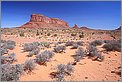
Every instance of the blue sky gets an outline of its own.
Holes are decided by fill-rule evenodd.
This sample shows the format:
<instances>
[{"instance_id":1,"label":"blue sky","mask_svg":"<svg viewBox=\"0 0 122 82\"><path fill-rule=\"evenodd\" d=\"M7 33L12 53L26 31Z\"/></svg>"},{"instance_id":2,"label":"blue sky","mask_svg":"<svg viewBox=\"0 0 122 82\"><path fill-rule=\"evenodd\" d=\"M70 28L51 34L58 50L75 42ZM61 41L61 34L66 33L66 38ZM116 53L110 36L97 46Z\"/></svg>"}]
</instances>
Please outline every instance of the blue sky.
<instances>
[{"instance_id":1,"label":"blue sky","mask_svg":"<svg viewBox=\"0 0 122 82\"><path fill-rule=\"evenodd\" d=\"M25 23L29 21L30 17L31 14L36 13L42 14L49 17L59 18L67 22L68 22L69 26L73 27L75 23L76 24L80 27L82 26L86 26L95 29L114 29L120 26L120 15L121 3L118 1L110 1L112 2L104 1L85 1L73 2L75 1L69 2L64 1L66 2L52 1L39 1L31 2L33 1L27 2L23 1L19 2L17 1L13 2L5 1L1 3L2 7L2 22L1 27L15 27L20 26Z\"/></svg>"}]
</instances>

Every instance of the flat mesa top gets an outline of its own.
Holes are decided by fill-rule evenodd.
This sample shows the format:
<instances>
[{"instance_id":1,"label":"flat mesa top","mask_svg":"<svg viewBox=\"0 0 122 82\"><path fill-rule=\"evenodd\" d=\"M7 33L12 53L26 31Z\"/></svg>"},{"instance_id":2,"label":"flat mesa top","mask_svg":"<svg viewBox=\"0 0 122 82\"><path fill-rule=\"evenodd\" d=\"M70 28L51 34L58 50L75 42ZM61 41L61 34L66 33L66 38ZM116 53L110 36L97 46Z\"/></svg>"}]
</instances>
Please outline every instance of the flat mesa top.
<instances>
[{"instance_id":1,"label":"flat mesa top","mask_svg":"<svg viewBox=\"0 0 122 82\"><path fill-rule=\"evenodd\" d=\"M34 17L34 15L37 16L45 16L41 14L32 14Z\"/></svg>"}]
</instances>

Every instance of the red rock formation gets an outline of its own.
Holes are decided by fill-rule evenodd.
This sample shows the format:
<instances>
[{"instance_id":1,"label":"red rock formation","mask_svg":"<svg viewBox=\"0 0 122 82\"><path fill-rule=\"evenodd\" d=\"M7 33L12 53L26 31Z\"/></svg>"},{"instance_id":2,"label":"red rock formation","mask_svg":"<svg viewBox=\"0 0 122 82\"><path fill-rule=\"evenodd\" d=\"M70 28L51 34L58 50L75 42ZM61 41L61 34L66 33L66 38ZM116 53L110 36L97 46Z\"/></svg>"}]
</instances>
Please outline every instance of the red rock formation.
<instances>
[{"instance_id":1,"label":"red rock formation","mask_svg":"<svg viewBox=\"0 0 122 82\"><path fill-rule=\"evenodd\" d=\"M73 28L77 28L79 27L75 24Z\"/></svg>"},{"instance_id":2,"label":"red rock formation","mask_svg":"<svg viewBox=\"0 0 122 82\"><path fill-rule=\"evenodd\" d=\"M34 28L47 28L45 27L49 28L47 27L52 28L58 27L65 28L69 28L68 23L64 21L57 18L50 18L40 14L32 14L31 17L30 21L20 27L31 28L31 27Z\"/></svg>"}]
</instances>

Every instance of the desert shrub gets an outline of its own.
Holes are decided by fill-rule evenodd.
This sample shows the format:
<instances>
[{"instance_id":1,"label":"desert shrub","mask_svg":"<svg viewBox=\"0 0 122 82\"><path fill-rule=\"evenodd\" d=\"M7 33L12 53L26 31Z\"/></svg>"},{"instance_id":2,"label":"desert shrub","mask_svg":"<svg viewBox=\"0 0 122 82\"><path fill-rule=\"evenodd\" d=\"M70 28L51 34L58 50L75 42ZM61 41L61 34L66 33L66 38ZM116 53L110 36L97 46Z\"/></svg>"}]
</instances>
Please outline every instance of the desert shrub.
<instances>
[{"instance_id":1,"label":"desert shrub","mask_svg":"<svg viewBox=\"0 0 122 82\"><path fill-rule=\"evenodd\" d=\"M82 59L85 55L83 48L79 47L74 56L74 60L75 62L79 62L81 58Z\"/></svg>"},{"instance_id":2,"label":"desert shrub","mask_svg":"<svg viewBox=\"0 0 122 82\"><path fill-rule=\"evenodd\" d=\"M11 50L13 50L15 47L15 45L7 45L7 48Z\"/></svg>"},{"instance_id":3,"label":"desert shrub","mask_svg":"<svg viewBox=\"0 0 122 82\"><path fill-rule=\"evenodd\" d=\"M78 44L74 43L71 48L72 49L76 49L80 46Z\"/></svg>"},{"instance_id":4,"label":"desert shrub","mask_svg":"<svg viewBox=\"0 0 122 82\"><path fill-rule=\"evenodd\" d=\"M20 77L23 71L23 66L20 64L13 65L9 64L2 64L1 67L1 81L15 81L19 80Z\"/></svg>"},{"instance_id":5,"label":"desert shrub","mask_svg":"<svg viewBox=\"0 0 122 82\"><path fill-rule=\"evenodd\" d=\"M121 50L121 41L117 40L119 41L112 41L108 43L107 42L104 46L103 44L103 48L104 48L108 51L116 51L120 52Z\"/></svg>"},{"instance_id":6,"label":"desert shrub","mask_svg":"<svg viewBox=\"0 0 122 82\"><path fill-rule=\"evenodd\" d=\"M39 34L38 29L36 35L37 37Z\"/></svg>"},{"instance_id":7,"label":"desert shrub","mask_svg":"<svg viewBox=\"0 0 122 82\"><path fill-rule=\"evenodd\" d=\"M15 41L7 40L9 41L6 41L9 46L9 44L12 45L16 45Z\"/></svg>"},{"instance_id":8,"label":"desert shrub","mask_svg":"<svg viewBox=\"0 0 122 82\"><path fill-rule=\"evenodd\" d=\"M80 38L84 38L84 35L79 35Z\"/></svg>"},{"instance_id":9,"label":"desert shrub","mask_svg":"<svg viewBox=\"0 0 122 82\"><path fill-rule=\"evenodd\" d=\"M8 52L7 48L1 48L0 51L1 55L7 54Z\"/></svg>"},{"instance_id":10,"label":"desert shrub","mask_svg":"<svg viewBox=\"0 0 122 82\"><path fill-rule=\"evenodd\" d=\"M14 50L12 49L14 49L16 45L15 41L7 40L9 41L5 41L1 44L1 48L6 49Z\"/></svg>"},{"instance_id":11,"label":"desert shrub","mask_svg":"<svg viewBox=\"0 0 122 82\"><path fill-rule=\"evenodd\" d=\"M69 63L65 66L66 68L66 70L65 70L68 75L69 73L69 75L74 72L74 68L72 64L70 63Z\"/></svg>"},{"instance_id":12,"label":"desert shrub","mask_svg":"<svg viewBox=\"0 0 122 82\"><path fill-rule=\"evenodd\" d=\"M74 33L72 33L71 36L76 36L76 34Z\"/></svg>"},{"instance_id":13,"label":"desert shrub","mask_svg":"<svg viewBox=\"0 0 122 82\"><path fill-rule=\"evenodd\" d=\"M103 41L101 40L96 40L90 43L90 44L94 46L101 45L103 44Z\"/></svg>"},{"instance_id":14,"label":"desert shrub","mask_svg":"<svg viewBox=\"0 0 122 82\"><path fill-rule=\"evenodd\" d=\"M118 69L113 72L121 77L121 66L120 66L116 68Z\"/></svg>"},{"instance_id":15,"label":"desert shrub","mask_svg":"<svg viewBox=\"0 0 122 82\"><path fill-rule=\"evenodd\" d=\"M45 42L44 47L49 48L50 48L50 43L46 43Z\"/></svg>"},{"instance_id":16,"label":"desert shrub","mask_svg":"<svg viewBox=\"0 0 122 82\"><path fill-rule=\"evenodd\" d=\"M23 51L26 52L34 50L38 48L38 45L35 45L35 43L25 43L23 47Z\"/></svg>"},{"instance_id":17,"label":"desert shrub","mask_svg":"<svg viewBox=\"0 0 122 82\"><path fill-rule=\"evenodd\" d=\"M35 61L32 59L28 59L30 60L26 60L23 67L24 67L24 71L32 72L33 69L34 71L36 64L35 66Z\"/></svg>"},{"instance_id":18,"label":"desert shrub","mask_svg":"<svg viewBox=\"0 0 122 82\"><path fill-rule=\"evenodd\" d=\"M7 41L5 40L1 40L1 43L5 43Z\"/></svg>"},{"instance_id":19,"label":"desert shrub","mask_svg":"<svg viewBox=\"0 0 122 82\"><path fill-rule=\"evenodd\" d=\"M101 51L100 53L95 46L91 45L89 45L88 52L87 56L90 58L92 58L92 60L96 60L101 62L102 61L104 60L104 56L101 55Z\"/></svg>"},{"instance_id":20,"label":"desert shrub","mask_svg":"<svg viewBox=\"0 0 122 82\"><path fill-rule=\"evenodd\" d=\"M10 64L16 61L17 61L16 56L16 54L14 53L12 53L7 56L1 56L1 64L3 64L10 63Z\"/></svg>"},{"instance_id":21,"label":"desert shrub","mask_svg":"<svg viewBox=\"0 0 122 82\"><path fill-rule=\"evenodd\" d=\"M22 31L19 35L22 37L24 37L24 33Z\"/></svg>"},{"instance_id":22,"label":"desert shrub","mask_svg":"<svg viewBox=\"0 0 122 82\"><path fill-rule=\"evenodd\" d=\"M65 75L61 73L57 73L56 75L55 73L55 78L57 82L64 81L65 81L64 76L65 78Z\"/></svg>"},{"instance_id":23,"label":"desert shrub","mask_svg":"<svg viewBox=\"0 0 122 82\"><path fill-rule=\"evenodd\" d=\"M102 56L100 52L97 52L96 55L97 56L93 59L98 61L101 62L104 60L104 56Z\"/></svg>"},{"instance_id":24,"label":"desert shrub","mask_svg":"<svg viewBox=\"0 0 122 82\"><path fill-rule=\"evenodd\" d=\"M35 59L38 64L42 65L49 61L49 59L53 57L54 53L50 51L45 50L45 51L42 52L36 56L36 59Z\"/></svg>"},{"instance_id":25,"label":"desert shrub","mask_svg":"<svg viewBox=\"0 0 122 82\"><path fill-rule=\"evenodd\" d=\"M102 56L100 52L96 51L95 50L92 54L92 57L91 55L88 57L93 58L91 59L95 61L96 60L102 62L104 60L104 56Z\"/></svg>"},{"instance_id":26,"label":"desert shrub","mask_svg":"<svg viewBox=\"0 0 122 82\"><path fill-rule=\"evenodd\" d=\"M52 34L48 33L47 36L50 36Z\"/></svg>"},{"instance_id":27,"label":"desert shrub","mask_svg":"<svg viewBox=\"0 0 122 82\"><path fill-rule=\"evenodd\" d=\"M67 75L72 75L70 74L74 72L74 68L71 63L66 64L68 65L62 64L57 65L56 70L57 68L56 72L53 72L49 75L53 75L53 76L56 80L57 81L64 81L65 79L63 78Z\"/></svg>"},{"instance_id":28,"label":"desert shrub","mask_svg":"<svg viewBox=\"0 0 122 82\"><path fill-rule=\"evenodd\" d=\"M56 35L58 34L54 34L54 37L58 36Z\"/></svg>"},{"instance_id":29,"label":"desert shrub","mask_svg":"<svg viewBox=\"0 0 122 82\"><path fill-rule=\"evenodd\" d=\"M69 63L65 65L63 64L59 64L57 67L57 72L62 73L71 74L74 70L73 65L70 63Z\"/></svg>"},{"instance_id":30,"label":"desert shrub","mask_svg":"<svg viewBox=\"0 0 122 82\"><path fill-rule=\"evenodd\" d=\"M1 56L1 64L5 64L6 62L6 57L5 56Z\"/></svg>"},{"instance_id":31,"label":"desert shrub","mask_svg":"<svg viewBox=\"0 0 122 82\"><path fill-rule=\"evenodd\" d=\"M39 44L43 47L50 48L50 43L46 42L42 42Z\"/></svg>"},{"instance_id":32,"label":"desert shrub","mask_svg":"<svg viewBox=\"0 0 122 82\"><path fill-rule=\"evenodd\" d=\"M71 46L75 43L73 41L70 41L66 42L65 46Z\"/></svg>"},{"instance_id":33,"label":"desert shrub","mask_svg":"<svg viewBox=\"0 0 122 82\"><path fill-rule=\"evenodd\" d=\"M64 42L58 42L58 44L62 44Z\"/></svg>"},{"instance_id":34,"label":"desert shrub","mask_svg":"<svg viewBox=\"0 0 122 82\"><path fill-rule=\"evenodd\" d=\"M65 73L65 72L66 68L65 70L66 66L63 64L59 64L57 67L57 72L60 73Z\"/></svg>"},{"instance_id":35,"label":"desert shrub","mask_svg":"<svg viewBox=\"0 0 122 82\"><path fill-rule=\"evenodd\" d=\"M84 50L81 46L80 48L79 46L78 51L76 51L76 55L84 57L82 56L86 55L84 54Z\"/></svg>"},{"instance_id":36,"label":"desert shrub","mask_svg":"<svg viewBox=\"0 0 122 82\"><path fill-rule=\"evenodd\" d=\"M66 47L61 45L62 46L57 46L54 48L54 52L59 53L64 52L66 49Z\"/></svg>"},{"instance_id":37,"label":"desert shrub","mask_svg":"<svg viewBox=\"0 0 122 82\"><path fill-rule=\"evenodd\" d=\"M80 61L82 57L77 55L74 57L74 64L75 64Z\"/></svg>"},{"instance_id":38,"label":"desert shrub","mask_svg":"<svg viewBox=\"0 0 122 82\"><path fill-rule=\"evenodd\" d=\"M75 43L79 45L79 46L83 46L83 42L82 41L79 41Z\"/></svg>"},{"instance_id":39,"label":"desert shrub","mask_svg":"<svg viewBox=\"0 0 122 82\"><path fill-rule=\"evenodd\" d=\"M112 41L110 40L104 40L104 43L110 43Z\"/></svg>"},{"instance_id":40,"label":"desert shrub","mask_svg":"<svg viewBox=\"0 0 122 82\"><path fill-rule=\"evenodd\" d=\"M40 50L38 47L37 49L30 51L28 55L26 56L31 57L34 55L35 55L39 54Z\"/></svg>"},{"instance_id":41,"label":"desert shrub","mask_svg":"<svg viewBox=\"0 0 122 82\"><path fill-rule=\"evenodd\" d=\"M38 42L33 42L32 44L36 46L40 46L40 43Z\"/></svg>"},{"instance_id":42,"label":"desert shrub","mask_svg":"<svg viewBox=\"0 0 122 82\"><path fill-rule=\"evenodd\" d=\"M87 55L92 57L93 55L94 57L94 53L98 50L97 49L95 46L91 45L90 45L87 47L88 53Z\"/></svg>"},{"instance_id":43,"label":"desert shrub","mask_svg":"<svg viewBox=\"0 0 122 82\"><path fill-rule=\"evenodd\" d=\"M14 53L9 54L7 57L6 55L6 60L8 63L12 63L16 61L17 61L16 56L16 54Z\"/></svg>"},{"instance_id":44,"label":"desert shrub","mask_svg":"<svg viewBox=\"0 0 122 82\"><path fill-rule=\"evenodd\" d=\"M116 41L118 42L117 43L121 44L121 39L120 39Z\"/></svg>"}]
</instances>

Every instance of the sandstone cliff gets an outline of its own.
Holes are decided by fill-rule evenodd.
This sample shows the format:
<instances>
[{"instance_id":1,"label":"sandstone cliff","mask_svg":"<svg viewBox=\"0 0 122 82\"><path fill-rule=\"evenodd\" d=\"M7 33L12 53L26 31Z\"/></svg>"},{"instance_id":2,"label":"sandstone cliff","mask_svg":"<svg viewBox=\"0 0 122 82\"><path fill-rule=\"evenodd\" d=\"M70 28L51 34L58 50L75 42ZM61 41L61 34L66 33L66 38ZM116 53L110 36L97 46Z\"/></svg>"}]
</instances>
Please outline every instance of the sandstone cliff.
<instances>
[{"instance_id":1,"label":"sandstone cliff","mask_svg":"<svg viewBox=\"0 0 122 82\"><path fill-rule=\"evenodd\" d=\"M57 18L50 18L40 14L32 14L29 22L28 22L21 26L19 27L28 28L58 28L56 27L61 28L69 28L69 27L68 23L64 21Z\"/></svg>"}]
</instances>

